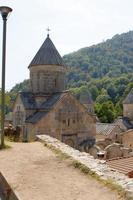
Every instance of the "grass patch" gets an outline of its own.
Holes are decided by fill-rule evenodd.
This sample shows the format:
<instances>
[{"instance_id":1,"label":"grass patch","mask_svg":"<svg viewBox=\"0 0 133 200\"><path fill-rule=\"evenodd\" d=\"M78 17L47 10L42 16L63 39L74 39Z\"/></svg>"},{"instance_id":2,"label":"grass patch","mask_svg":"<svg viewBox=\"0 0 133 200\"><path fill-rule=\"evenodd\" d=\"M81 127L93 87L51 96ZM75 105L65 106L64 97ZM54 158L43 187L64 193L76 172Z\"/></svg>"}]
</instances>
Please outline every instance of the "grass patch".
<instances>
[{"instance_id":1,"label":"grass patch","mask_svg":"<svg viewBox=\"0 0 133 200\"><path fill-rule=\"evenodd\" d=\"M12 147L6 144L4 144L3 148L0 144L0 150L4 150L9 149Z\"/></svg>"},{"instance_id":2,"label":"grass patch","mask_svg":"<svg viewBox=\"0 0 133 200\"><path fill-rule=\"evenodd\" d=\"M19 138L14 138L14 136L8 137L10 136L5 136L5 141L10 142L19 142L17 143L22 142L24 142Z\"/></svg>"},{"instance_id":3,"label":"grass patch","mask_svg":"<svg viewBox=\"0 0 133 200\"><path fill-rule=\"evenodd\" d=\"M99 176L93 171L88 168L88 167L81 163L75 160L72 162L72 165L76 168L77 168L83 173L93 177L97 179L98 180L100 180L100 176Z\"/></svg>"},{"instance_id":4,"label":"grass patch","mask_svg":"<svg viewBox=\"0 0 133 200\"><path fill-rule=\"evenodd\" d=\"M133 200L133 197L128 193L119 185L116 183L111 179L105 180L103 179L97 174L93 171L91 170L86 166L78 161L75 160L70 156L65 153L64 153L60 150L50 144L47 144L49 143L43 141L44 145L45 146L49 148L51 150L62 160L69 159L71 162L72 166L78 169L83 173L89 177L91 176L92 177L96 179L94 180L96 180L105 186L106 186L112 190L116 191L120 197L125 199L126 200Z\"/></svg>"},{"instance_id":5,"label":"grass patch","mask_svg":"<svg viewBox=\"0 0 133 200\"><path fill-rule=\"evenodd\" d=\"M53 146L46 143L46 142L42 142L45 144L43 145L49 148L49 149L53 151L56 155L58 157L62 160L71 159L71 158L68 154L64 153L60 150Z\"/></svg>"}]
</instances>

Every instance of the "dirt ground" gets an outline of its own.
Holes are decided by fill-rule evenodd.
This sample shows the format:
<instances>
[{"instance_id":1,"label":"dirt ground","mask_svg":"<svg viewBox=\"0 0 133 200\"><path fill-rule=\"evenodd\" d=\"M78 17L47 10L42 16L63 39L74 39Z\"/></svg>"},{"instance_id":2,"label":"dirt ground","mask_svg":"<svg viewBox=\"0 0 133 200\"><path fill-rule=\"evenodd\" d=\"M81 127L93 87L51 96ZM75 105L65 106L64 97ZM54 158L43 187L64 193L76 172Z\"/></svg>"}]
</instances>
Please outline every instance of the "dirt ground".
<instances>
[{"instance_id":1,"label":"dirt ground","mask_svg":"<svg viewBox=\"0 0 133 200\"><path fill-rule=\"evenodd\" d=\"M11 149L0 151L0 170L3 174L14 190L19 196L21 200L118 200L119 198L115 192L110 190L102 185L92 178L88 178L77 169L74 168L70 163L70 161L62 160L54 153L43 145L42 143L38 142L32 143L11 143L12 147Z\"/></svg>"}]
</instances>

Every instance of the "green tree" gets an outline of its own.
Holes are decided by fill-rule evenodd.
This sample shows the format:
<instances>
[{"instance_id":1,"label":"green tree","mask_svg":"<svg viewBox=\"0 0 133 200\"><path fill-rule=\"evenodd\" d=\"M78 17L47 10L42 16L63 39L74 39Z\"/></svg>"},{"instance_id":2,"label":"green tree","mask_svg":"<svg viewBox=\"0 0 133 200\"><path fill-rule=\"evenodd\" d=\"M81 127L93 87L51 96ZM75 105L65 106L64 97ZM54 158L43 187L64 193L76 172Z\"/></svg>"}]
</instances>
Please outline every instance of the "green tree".
<instances>
[{"instance_id":1,"label":"green tree","mask_svg":"<svg viewBox=\"0 0 133 200\"><path fill-rule=\"evenodd\" d=\"M102 104L96 104L94 108L95 108L95 111L97 115L101 122L108 123L110 123L114 121L115 117L115 111L113 103L110 101L108 101Z\"/></svg>"},{"instance_id":2,"label":"green tree","mask_svg":"<svg viewBox=\"0 0 133 200\"><path fill-rule=\"evenodd\" d=\"M109 95L99 95L96 99L96 103L103 103L110 100L111 99Z\"/></svg>"},{"instance_id":3,"label":"green tree","mask_svg":"<svg viewBox=\"0 0 133 200\"><path fill-rule=\"evenodd\" d=\"M92 85L89 89L89 91L92 97L93 101L95 101L99 94L99 92L96 86L94 85Z\"/></svg>"}]
</instances>

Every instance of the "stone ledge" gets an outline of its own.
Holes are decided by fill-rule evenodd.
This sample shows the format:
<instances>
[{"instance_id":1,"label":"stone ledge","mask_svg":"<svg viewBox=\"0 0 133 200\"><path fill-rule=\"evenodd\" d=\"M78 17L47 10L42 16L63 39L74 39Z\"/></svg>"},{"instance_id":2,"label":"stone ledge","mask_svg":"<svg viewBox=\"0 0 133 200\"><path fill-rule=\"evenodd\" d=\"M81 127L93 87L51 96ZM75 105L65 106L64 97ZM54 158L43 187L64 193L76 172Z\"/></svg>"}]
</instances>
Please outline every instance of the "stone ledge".
<instances>
[{"instance_id":1,"label":"stone ledge","mask_svg":"<svg viewBox=\"0 0 133 200\"><path fill-rule=\"evenodd\" d=\"M37 139L46 143L49 145L53 146L55 149L59 150L63 153L67 154L69 156L73 159L84 165L88 168L93 172L94 172L99 176L101 180L109 180L111 179L114 184L118 184L120 186L129 194L130 194L130 197L133 198L133 179L131 178L129 178L125 175L121 173L120 173L116 170L114 170L108 167L106 163L106 161L102 160L94 159L93 156L92 156L85 152L81 152L63 143L58 140L47 135L37 135Z\"/></svg>"},{"instance_id":2,"label":"stone ledge","mask_svg":"<svg viewBox=\"0 0 133 200\"><path fill-rule=\"evenodd\" d=\"M20 200L20 198L18 198L18 194L17 197L15 193L6 180L4 176L0 173L0 199L15 200Z\"/></svg>"}]
</instances>

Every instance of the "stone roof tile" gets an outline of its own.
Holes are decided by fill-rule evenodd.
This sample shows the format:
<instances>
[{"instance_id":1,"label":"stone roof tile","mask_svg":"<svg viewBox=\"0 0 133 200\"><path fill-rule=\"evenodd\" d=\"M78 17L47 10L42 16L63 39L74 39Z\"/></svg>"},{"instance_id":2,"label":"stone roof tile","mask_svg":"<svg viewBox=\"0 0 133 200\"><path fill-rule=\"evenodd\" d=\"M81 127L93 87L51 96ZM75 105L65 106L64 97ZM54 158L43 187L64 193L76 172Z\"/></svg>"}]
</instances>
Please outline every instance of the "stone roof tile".
<instances>
[{"instance_id":1,"label":"stone roof tile","mask_svg":"<svg viewBox=\"0 0 133 200\"><path fill-rule=\"evenodd\" d=\"M80 102L83 104L93 104L93 101L91 95L92 94L88 94L85 93L81 94L80 98Z\"/></svg>"},{"instance_id":2,"label":"stone roof tile","mask_svg":"<svg viewBox=\"0 0 133 200\"><path fill-rule=\"evenodd\" d=\"M45 102L40 105L40 108L43 109L51 109L55 104L56 103L64 96L64 93L56 93L54 94Z\"/></svg>"},{"instance_id":3,"label":"stone roof tile","mask_svg":"<svg viewBox=\"0 0 133 200\"><path fill-rule=\"evenodd\" d=\"M63 60L53 43L49 37L48 35L46 39L44 42L33 59L30 64L29 67L30 67L34 65L57 65L64 66L64 64Z\"/></svg>"},{"instance_id":4,"label":"stone roof tile","mask_svg":"<svg viewBox=\"0 0 133 200\"><path fill-rule=\"evenodd\" d=\"M102 123L96 123L96 133L98 134L109 135L117 125L116 124Z\"/></svg>"},{"instance_id":5,"label":"stone roof tile","mask_svg":"<svg viewBox=\"0 0 133 200\"><path fill-rule=\"evenodd\" d=\"M35 123L39 121L40 119L48 114L48 111L41 111L34 113L34 114L26 119L26 122L29 123Z\"/></svg>"},{"instance_id":6,"label":"stone roof tile","mask_svg":"<svg viewBox=\"0 0 133 200\"><path fill-rule=\"evenodd\" d=\"M51 109L54 105L56 103L63 97L66 92L60 93L55 93L45 102L40 105L40 106L36 103L34 94L31 92L21 92L20 95L21 98L24 106L26 109L32 109L36 110L36 109L38 110L43 109L47 109L45 110Z\"/></svg>"},{"instance_id":7,"label":"stone roof tile","mask_svg":"<svg viewBox=\"0 0 133 200\"><path fill-rule=\"evenodd\" d=\"M123 117L122 119L124 126L126 126L127 129L133 129L133 124L128 117Z\"/></svg>"},{"instance_id":8,"label":"stone roof tile","mask_svg":"<svg viewBox=\"0 0 133 200\"><path fill-rule=\"evenodd\" d=\"M24 106L26 109L36 109L37 107L37 106L34 96L32 92L20 92L20 96Z\"/></svg>"},{"instance_id":9,"label":"stone roof tile","mask_svg":"<svg viewBox=\"0 0 133 200\"><path fill-rule=\"evenodd\" d=\"M45 117L48 113L59 100L62 100L60 99L64 96L65 92L63 93L61 93L53 94L46 102L42 103L38 108L37 106L37 110L34 114L33 112L33 115L29 116L26 120L27 123L35 123L42 119L42 117Z\"/></svg>"}]
</instances>

